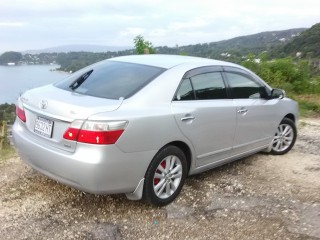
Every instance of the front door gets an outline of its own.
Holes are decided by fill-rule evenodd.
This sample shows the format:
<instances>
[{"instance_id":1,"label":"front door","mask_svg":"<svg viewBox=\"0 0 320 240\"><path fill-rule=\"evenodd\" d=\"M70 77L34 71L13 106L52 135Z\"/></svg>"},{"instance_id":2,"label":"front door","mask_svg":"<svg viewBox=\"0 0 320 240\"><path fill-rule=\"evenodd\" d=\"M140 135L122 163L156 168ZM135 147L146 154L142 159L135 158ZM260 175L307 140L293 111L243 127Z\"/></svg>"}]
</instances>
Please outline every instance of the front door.
<instances>
[{"instance_id":1,"label":"front door","mask_svg":"<svg viewBox=\"0 0 320 240\"><path fill-rule=\"evenodd\" d=\"M235 155L236 154L251 151L255 149L260 148L269 144L273 136L275 127L274 112L275 101L269 101L267 98L265 86L252 78L243 74L232 72L225 72L232 94L236 111L237 123L235 137L233 145Z\"/></svg>"}]
</instances>

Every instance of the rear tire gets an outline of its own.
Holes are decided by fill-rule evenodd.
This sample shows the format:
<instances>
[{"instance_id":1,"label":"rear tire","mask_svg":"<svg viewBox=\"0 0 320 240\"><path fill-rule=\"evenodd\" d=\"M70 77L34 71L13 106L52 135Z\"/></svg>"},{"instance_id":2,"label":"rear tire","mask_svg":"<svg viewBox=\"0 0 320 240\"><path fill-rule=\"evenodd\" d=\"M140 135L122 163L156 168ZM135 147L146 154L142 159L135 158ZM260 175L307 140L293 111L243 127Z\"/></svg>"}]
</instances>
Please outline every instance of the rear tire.
<instances>
[{"instance_id":1,"label":"rear tire","mask_svg":"<svg viewBox=\"0 0 320 240\"><path fill-rule=\"evenodd\" d=\"M183 186L187 173L187 164L186 157L183 151L179 148L175 146L169 145L161 149L155 156L151 162L147 170L145 177L143 196L144 200L150 204L157 206L163 206L168 204L172 202L179 194Z\"/></svg>"},{"instance_id":2,"label":"rear tire","mask_svg":"<svg viewBox=\"0 0 320 240\"><path fill-rule=\"evenodd\" d=\"M279 125L275 134L272 144L271 152L269 153L276 155L282 155L286 153L291 150L295 143L297 135L297 130L295 124L291 119L285 118L284 118Z\"/></svg>"}]
</instances>

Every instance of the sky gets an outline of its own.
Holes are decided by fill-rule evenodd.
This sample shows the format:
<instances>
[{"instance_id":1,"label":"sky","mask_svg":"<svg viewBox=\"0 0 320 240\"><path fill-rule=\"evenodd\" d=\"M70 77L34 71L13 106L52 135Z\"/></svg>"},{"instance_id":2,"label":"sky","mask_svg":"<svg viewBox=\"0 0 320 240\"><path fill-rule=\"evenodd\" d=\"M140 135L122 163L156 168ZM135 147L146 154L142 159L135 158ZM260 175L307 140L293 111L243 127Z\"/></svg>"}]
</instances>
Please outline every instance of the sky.
<instances>
[{"instance_id":1,"label":"sky","mask_svg":"<svg viewBox=\"0 0 320 240\"><path fill-rule=\"evenodd\" d=\"M294 28L308 28L315 24L320 22L320 0L225 0L221 1L209 0L80 0L73 1L69 0L0 0L0 52L32 50L64 45L83 44L88 44L110 46L124 46L133 47L133 39L140 34L155 46L180 46L201 43L213 42L266 31L283 30Z\"/></svg>"}]
</instances>

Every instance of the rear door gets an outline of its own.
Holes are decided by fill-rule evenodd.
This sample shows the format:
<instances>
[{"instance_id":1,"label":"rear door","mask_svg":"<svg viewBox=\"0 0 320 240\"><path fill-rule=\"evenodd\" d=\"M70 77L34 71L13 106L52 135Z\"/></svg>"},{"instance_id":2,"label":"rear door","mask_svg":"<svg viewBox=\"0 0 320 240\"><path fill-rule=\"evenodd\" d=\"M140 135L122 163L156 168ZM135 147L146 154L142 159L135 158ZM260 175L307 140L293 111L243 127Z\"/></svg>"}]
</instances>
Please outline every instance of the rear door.
<instances>
[{"instance_id":1,"label":"rear door","mask_svg":"<svg viewBox=\"0 0 320 240\"><path fill-rule=\"evenodd\" d=\"M187 73L184 77L178 89L172 105L172 110L174 114L177 124L182 132L189 140L193 145L198 160L196 164L198 167L224 158L230 156L235 132L236 122L236 110L232 100L228 98L228 94L221 72L221 68L206 68L208 67L194 70Z\"/></svg>"}]
</instances>

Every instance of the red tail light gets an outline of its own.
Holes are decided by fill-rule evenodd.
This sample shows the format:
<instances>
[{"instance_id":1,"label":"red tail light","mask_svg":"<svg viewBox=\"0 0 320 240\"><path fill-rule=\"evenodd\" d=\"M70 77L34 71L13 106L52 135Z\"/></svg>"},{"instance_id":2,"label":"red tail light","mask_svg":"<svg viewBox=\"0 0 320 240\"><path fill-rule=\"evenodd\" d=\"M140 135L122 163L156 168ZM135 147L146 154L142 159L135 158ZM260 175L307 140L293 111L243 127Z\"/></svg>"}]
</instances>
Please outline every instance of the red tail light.
<instances>
[{"instance_id":1,"label":"red tail light","mask_svg":"<svg viewBox=\"0 0 320 240\"><path fill-rule=\"evenodd\" d=\"M19 107L20 106L16 105L16 115L24 122L26 122L26 117L24 109Z\"/></svg>"},{"instance_id":2,"label":"red tail light","mask_svg":"<svg viewBox=\"0 0 320 240\"><path fill-rule=\"evenodd\" d=\"M87 121L83 123L82 121L76 120L71 125L63 135L64 139L86 143L95 144L115 144L125 130L128 121L113 121L105 122L91 121Z\"/></svg>"},{"instance_id":3,"label":"red tail light","mask_svg":"<svg viewBox=\"0 0 320 240\"><path fill-rule=\"evenodd\" d=\"M81 129L72 128L68 128L66 132L64 133L63 138L69 140L77 141L80 130Z\"/></svg>"}]
</instances>

